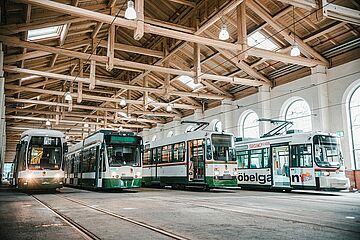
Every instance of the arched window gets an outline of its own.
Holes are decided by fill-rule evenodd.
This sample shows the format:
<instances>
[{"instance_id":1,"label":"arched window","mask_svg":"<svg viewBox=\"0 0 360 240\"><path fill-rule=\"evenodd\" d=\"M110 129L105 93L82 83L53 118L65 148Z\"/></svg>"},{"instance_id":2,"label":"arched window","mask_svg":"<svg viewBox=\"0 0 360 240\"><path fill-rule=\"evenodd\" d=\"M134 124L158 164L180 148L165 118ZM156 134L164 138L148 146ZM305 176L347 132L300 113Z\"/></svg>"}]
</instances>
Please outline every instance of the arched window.
<instances>
[{"instance_id":1,"label":"arched window","mask_svg":"<svg viewBox=\"0 0 360 240\"><path fill-rule=\"evenodd\" d=\"M259 132L259 126L258 115L253 111L247 111L242 118L242 120L240 126L240 133L243 138L258 138L260 137Z\"/></svg>"},{"instance_id":2,"label":"arched window","mask_svg":"<svg viewBox=\"0 0 360 240\"><path fill-rule=\"evenodd\" d=\"M171 137L175 134L174 133L173 131L169 131L167 135L167 137Z\"/></svg>"},{"instance_id":3,"label":"arched window","mask_svg":"<svg viewBox=\"0 0 360 240\"><path fill-rule=\"evenodd\" d=\"M355 169L359 169L360 167L360 87L358 87L353 93L350 98L349 109L350 107L350 126L352 142L352 147L355 165Z\"/></svg>"},{"instance_id":4,"label":"arched window","mask_svg":"<svg viewBox=\"0 0 360 240\"><path fill-rule=\"evenodd\" d=\"M218 121L215 122L214 127L214 131L217 132L222 132L222 122L218 120Z\"/></svg>"},{"instance_id":5,"label":"arched window","mask_svg":"<svg viewBox=\"0 0 360 240\"><path fill-rule=\"evenodd\" d=\"M311 110L310 107L306 101L300 98L298 98L289 104L285 112L284 117L285 115L285 120L293 122L293 125L289 128L294 129L296 129L301 130L305 132L308 132L312 130L311 114Z\"/></svg>"},{"instance_id":6,"label":"arched window","mask_svg":"<svg viewBox=\"0 0 360 240\"><path fill-rule=\"evenodd\" d=\"M157 137L158 136L154 135L153 134L152 141L156 141Z\"/></svg>"}]
</instances>

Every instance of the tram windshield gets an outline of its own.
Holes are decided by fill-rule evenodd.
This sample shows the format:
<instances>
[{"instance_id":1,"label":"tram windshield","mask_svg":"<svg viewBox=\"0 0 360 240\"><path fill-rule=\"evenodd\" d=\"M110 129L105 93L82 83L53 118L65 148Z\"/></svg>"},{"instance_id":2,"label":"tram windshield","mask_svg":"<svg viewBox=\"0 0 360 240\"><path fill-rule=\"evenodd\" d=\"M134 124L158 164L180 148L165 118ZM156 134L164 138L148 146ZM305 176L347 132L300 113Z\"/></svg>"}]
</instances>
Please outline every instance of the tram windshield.
<instances>
[{"instance_id":1,"label":"tram windshield","mask_svg":"<svg viewBox=\"0 0 360 240\"><path fill-rule=\"evenodd\" d=\"M231 135L217 134L212 134L211 138L212 142L212 148L213 158L214 160L223 161L230 161L235 160L234 154L233 143L233 138Z\"/></svg>"},{"instance_id":2,"label":"tram windshield","mask_svg":"<svg viewBox=\"0 0 360 240\"><path fill-rule=\"evenodd\" d=\"M32 170L43 169L47 169L56 170L60 169L61 165L62 154L61 137L49 137L33 136L29 144L28 155L28 168Z\"/></svg>"},{"instance_id":3,"label":"tram windshield","mask_svg":"<svg viewBox=\"0 0 360 240\"><path fill-rule=\"evenodd\" d=\"M315 160L316 164L320 167L334 167L338 168L338 167L342 166L343 162L340 146L336 137L332 136L328 136L316 135L315 137L314 135Z\"/></svg>"},{"instance_id":4,"label":"tram windshield","mask_svg":"<svg viewBox=\"0 0 360 240\"><path fill-rule=\"evenodd\" d=\"M113 167L128 166L140 166L141 160L141 138L133 136L109 135L104 137L105 139L109 164L109 165Z\"/></svg>"}]
</instances>

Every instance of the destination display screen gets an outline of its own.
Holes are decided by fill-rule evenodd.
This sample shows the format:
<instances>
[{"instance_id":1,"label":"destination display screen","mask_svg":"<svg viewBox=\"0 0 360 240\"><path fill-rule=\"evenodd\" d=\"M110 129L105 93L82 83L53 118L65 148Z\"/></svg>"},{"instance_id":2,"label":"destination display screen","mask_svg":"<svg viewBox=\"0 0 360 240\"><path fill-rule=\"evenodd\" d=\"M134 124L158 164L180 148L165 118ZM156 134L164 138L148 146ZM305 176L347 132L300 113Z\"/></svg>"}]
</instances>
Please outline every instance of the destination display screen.
<instances>
[{"instance_id":1,"label":"destination display screen","mask_svg":"<svg viewBox=\"0 0 360 240\"><path fill-rule=\"evenodd\" d=\"M107 140L108 144L121 144L125 143L130 144L140 144L141 138L134 136L124 136L117 135L113 136L108 136L106 140Z\"/></svg>"}]
</instances>

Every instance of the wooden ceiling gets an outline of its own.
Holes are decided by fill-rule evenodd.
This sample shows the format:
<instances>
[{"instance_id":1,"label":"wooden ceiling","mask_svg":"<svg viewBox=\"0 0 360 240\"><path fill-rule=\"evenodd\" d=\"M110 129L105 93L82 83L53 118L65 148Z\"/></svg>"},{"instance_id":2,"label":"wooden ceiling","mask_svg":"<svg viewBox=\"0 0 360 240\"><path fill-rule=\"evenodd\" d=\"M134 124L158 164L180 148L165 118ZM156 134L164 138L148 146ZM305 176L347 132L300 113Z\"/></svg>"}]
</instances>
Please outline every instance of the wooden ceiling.
<instances>
[{"instance_id":1,"label":"wooden ceiling","mask_svg":"<svg viewBox=\"0 0 360 240\"><path fill-rule=\"evenodd\" d=\"M135 0L138 16L137 20L128 20L124 18L127 2L123 0L3 0L1 4L0 40L3 44L6 98L7 139L10 145L18 141L20 133L29 128L46 128L45 121L50 120L52 129L63 130L73 140L79 140L88 133L102 127L123 128L138 132L191 114L197 109L205 110L220 105L223 100L235 100L256 92L260 85L277 86L309 74L310 68L319 65L331 67L359 58L359 22L339 21L323 16L319 2L314 0L244 0ZM279 47L275 52L247 46L247 36L259 31ZM62 25L60 37L28 42L28 30L43 28ZM194 90L177 79L181 74L192 77L203 86ZM331 3L356 11L360 9L359 1L332 1ZM224 41L218 40L218 34L223 23L227 25L231 39ZM293 57L289 55L294 39L301 50L301 56ZM70 92L73 100L68 102L64 98L66 92ZM126 100L126 106L120 106L120 99ZM165 111L169 104L172 111Z\"/></svg>"}]
</instances>

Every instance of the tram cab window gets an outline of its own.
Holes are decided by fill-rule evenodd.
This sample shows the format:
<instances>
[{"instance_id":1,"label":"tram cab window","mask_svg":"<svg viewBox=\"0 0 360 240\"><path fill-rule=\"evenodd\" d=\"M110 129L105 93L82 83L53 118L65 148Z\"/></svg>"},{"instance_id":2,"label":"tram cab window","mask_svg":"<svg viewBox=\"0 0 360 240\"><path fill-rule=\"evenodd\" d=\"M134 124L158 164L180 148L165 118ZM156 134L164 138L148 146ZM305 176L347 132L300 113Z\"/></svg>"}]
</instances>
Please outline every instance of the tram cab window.
<instances>
[{"instance_id":1,"label":"tram cab window","mask_svg":"<svg viewBox=\"0 0 360 240\"><path fill-rule=\"evenodd\" d=\"M22 140L19 152L18 163L18 170L25 170L26 168L26 160L25 162L26 154L26 150L27 142L23 141Z\"/></svg>"},{"instance_id":2,"label":"tram cab window","mask_svg":"<svg viewBox=\"0 0 360 240\"><path fill-rule=\"evenodd\" d=\"M50 169L55 170L60 169L62 161L62 150L61 141L59 137L47 137L33 136L30 141L28 153L28 163L29 169Z\"/></svg>"},{"instance_id":3,"label":"tram cab window","mask_svg":"<svg viewBox=\"0 0 360 240\"><path fill-rule=\"evenodd\" d=\"M213 156L214 160L221 161L229 161L234 160L233 157L234 157L233 150L233 138L231 135L215 134L211 134L211 139L213 147Z\"/></svg>"},{"instance_id":4,"label":"tram cab window","mask_svg":"<svg viewBox=\"0 0 360 240\"><path fill-rule=\"evenodd\" d=\"M173 145L173 153L172 162L183 162L185 159L185 143L183 142L179 143L177 143Z\"/></svg>"},{"instance_id":5,"label":"tram cab window","mask_svg":"<svg viewBox=\"0 0 360 240\"><path fill-rule=\"evenodd\" d=\"M290 166L293 167L312 167L312 151L311 144L301 144L299 145L295 145L291 146L291 157Z\"/></svg>"},{"instance_id":6,"label":"tram cab window","mask_svg":"<svg viewBox=\"0 0 360 240\"><path fill-rule=\"evenodd\" d=\"M244 168L248 168L249 166L249 156L248 151L237 151L236 154L236 158L238 165L238 167L244 169Z\"/></svg>"}]
</instances>

